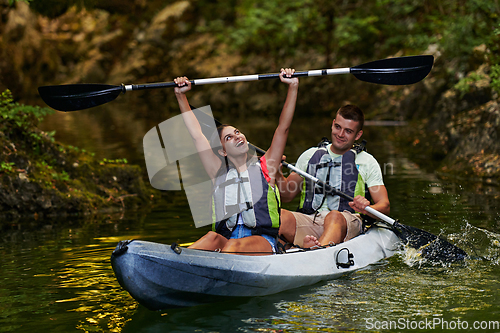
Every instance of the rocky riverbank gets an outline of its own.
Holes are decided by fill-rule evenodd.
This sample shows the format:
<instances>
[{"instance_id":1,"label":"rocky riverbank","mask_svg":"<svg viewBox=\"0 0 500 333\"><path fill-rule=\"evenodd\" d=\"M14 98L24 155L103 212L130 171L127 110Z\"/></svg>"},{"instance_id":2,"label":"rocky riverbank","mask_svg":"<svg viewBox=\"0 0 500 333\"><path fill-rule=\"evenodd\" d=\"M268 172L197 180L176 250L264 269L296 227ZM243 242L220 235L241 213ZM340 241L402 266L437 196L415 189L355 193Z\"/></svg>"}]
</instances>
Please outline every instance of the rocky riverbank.
<instances>
[{"instance_id":1,"label":"rocky riverbank","mask_svg":"<svg viewBox=\"0 0 500 333\"><path fill-rule=\"evenodd\" d=\"M180 74L194 78L272 72L284 65L300 65L300 70L321 68L326 66L345 67L358 64L367 59L367 55L360 59L360 52L370 45L368 56L378 60L379 55L430 54L435 55L435 65L429 76L418 84L402 87L383 87L360 82L349 76L339 76L334 80L304 79L304 88L297 105L297 117L308 117L310 113L327 116L342 103L353 102L368 110L368 119L409 121L412 125L398 135L403 148L411 151L411 157L422 165L433 165L442 173L476 179L495 184L500 182L499 100L500 80L498 21L490 10L482 10L469 14L465 9L451 10L453 26L447 30L444 21L445 7L438 4L436 8L430 3L421 8L415 3L415 12L436 10L436 16L428 15L413 23L409 32L408 17L390 18L393 23L400 22L404 29L395 37L385 27L383 16L367 25L374 34L363 36L349 30L357 27L341 23L358 21L350 19L351 12L333 21L336 25L311 35L321 37L336 36L335 45L323 48L318 40L298 39L293 42L293 47L260 45L235 48L229 43L250 35L252 24L246 25L238 10L250 15L253 11L229 3L225 16L218 12L212 18L209 4L183 0L166 4L160 1L104 4L86 9L79 7L62 8L48 16L41 15L25 1L13 2L0 0L0 92L8 88L27 104L42 103L36 95L36 87L51 84L94 82L115 84L166 81ZM207 87L196 92L191 101L195 105L211 105L214 110L238 110L238 117L271 117L282 103L277 91L282 87L263 82L262 85L230 85ZM100 180L84 185L103 193L101 206L106 206L117 198L135 200L123 195L145 193L137 183L137 189L126 190L123 184L112 190L117 171L99 172L92 168L98 166L111 170L124 163L81 162L92 157L66 147L49 150L57 157L57 149L61 149L74 158L61 169L59 164L45 161L56 172L44 171L48 175L57 174L56 178L77 177L79 170L86 169ZM31 181L33 176L17 170L31 170L22 159L11 156L21 145L9 134L1 137L7 159L0 170L2 177L8 174L10 193L42 185ZM170 110L178 111L175 100L159 90L149 91L138 113L157 109L162 104L162 119L168 118ZM34 206L55 211L60 199L54 194L50 200L42 200ZM88 200L76 194L63 192L71 195L74 208ZM352 44L348 38L341 47L342 36L364 39ZM417 36L423 41L410 49L407 40L417 41ZM45 182L66 189L58 179ZM21 204L10 197L7 208ZM397 49L390 47L392 38L397 38ZM281 29L265 31L269 35L281 33ZM124 164L131 176L135 167ZM37 133L41 138L51 139L45 133ZM34 166L34 170L45 170L40 166ZM389 15L384 7L381 15ZM482 21L475 16L493 21ZM354 45L364 46L358 50Z\"/></svg>"},{"instance_id":2,"label":"rocky riverbank","mask_svg":"<svg viewBox=\"0 0 500 333\"><path fill-rule=\"evenodd\" d=\"M433 73L432 77L413 87L399 89L397 93L393 91L386 92L389 99L393 103L392 107L398 109L409 121L411 125L398 133L398 138L402 148L409 151L412 159L420 163L423 167L430 166L443 175L461 177L490 184L500 184L500 100L498 92L491 83L498 75L490 65L484 63L478 65L477 70L468 73L451 88L446 88L443 81L438 79L439 73ZM480 48L484 54L490 50Z\"/></svg>"},{"instance_id":3,"label":"rocky riverbank","mask_svg":"<svg viewBox=\"0 0 500 333\"><path fill-rule=\"evenodd\" d=\"M49 109L22 105L13 102L10 92L6 91L0 97L0 216L11 221L23 216L37 217L74 214L88 214L135 209L149 205L153 200L155 192L143 179L144 174L138 166L129 165L125 159L111 160L99 160L90 153L75 147L64 145L53 140L53 133L43 132L36 127L46 113L54 112Z\"/></svg>"}]
</instances>

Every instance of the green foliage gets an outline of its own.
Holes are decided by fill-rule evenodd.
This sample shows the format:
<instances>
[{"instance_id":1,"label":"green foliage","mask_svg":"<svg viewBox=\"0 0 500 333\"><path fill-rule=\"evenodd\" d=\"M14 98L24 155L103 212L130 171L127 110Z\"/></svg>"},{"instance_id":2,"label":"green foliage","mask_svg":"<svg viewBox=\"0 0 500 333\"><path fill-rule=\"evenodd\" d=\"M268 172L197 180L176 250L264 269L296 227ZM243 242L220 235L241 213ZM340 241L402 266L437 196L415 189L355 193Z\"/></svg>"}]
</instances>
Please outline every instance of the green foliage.
<instances>
[{"instance_id":1,"label":"green foliage","mask_svg":"<svg viewBox=\"0 0 500 333\"><path fill-rule=\"evenodd\" d=\"M493 89L498 93L500 94L500 65L498 64L496 64L491 67L491 70L490 75L491 81L490 85L492 89Z\"/></svg>"},{"instance_id":2,"label":"green foliage","mask_svg":"<svg viewBox=\"0 0 500 333\"><path fill-rule=\"evenodd\" d=\"M334 35L339 48L344 48L361 43L367 40L375 40L380 31L377 25L379 17L371 15L373 16L359 17L343 16L335 19L336 27Z\"/></svg>"},{"instance_id":3,"label":"green foliage","mask_svg":"<svg viewBox=\"0 0 500 333\"><path fill-rule=\"evenodd\" d=\"M10 173L14 171L15 169L15 164L14 162L10 162L2 161L0 164L0 173Z\"/></svg>"},{"instance_id":4,"label":"green foliage","mask_svg":"<svg viewBox=\"0 0 500 333\"><path fill-rule=\"evenodd\" d=\"M500 22L496 23L496 28L492 29L492 32L490 38L486 44L490 52L489 56L489 60L491 64L499 64L500 62Z\"/></svg>"},{"instance_id":5,"label":"green foliage","mask_svg":"<svg viewBox=\"0 0 500 333\"><path fill-rule=\"evenodd\" d=\"M243 1L241 5L237 8L238 15L235 22L235 27L231 31L229 35L233 42L233 45L239 48L244 48L248 50L255 49L263 50L267 53L277 53L281 54L286 53L293 54L296 47L308 39L309 34L317 31L324 26L325 22L313 0L280 0L274 1L261 0L257 1Z\"/></svg>"},{"instance_id":6,"label":"green foliage","mask_svg":"<svg viewBox=\"0 0 500 333\"><path fill-rule=\"evenodd\" d=\"M70 180L70 177L66 171L62 171L61 173L51 173L52 178L57 181L61 181L66 182Z\"/></svg>"},{"instance_id":7,"label":"green foliage","mask_svg":"<svg viewBox=\"0 0 500 333\"><path fill-rule=\"evenodd\" d=\"M30 145L35 154L42 155L43 151L44 142L48 141L53 142L54 140L55 130L47 133L40 131L37 127L46 115L54 113L53 109L43 108L37 106L23 105L14 102L11 92L7 90L0 94L0 119L4 120L0 124L0 130L13 137L17 137L16 140L20 140L25 144Z\"/></svg>"},{"instance_id":8,"label":"green foliage","mask_svg":"<svg viewBox=\"0 0 500 333\"><path fill-rule=\"evenodd\" d=\"M120 159L110 159L104 158L103 160L99 162L100 165L111 164L128 164L128 160L126 158Z\"/></svg>"},{"instance_id":9,"label":"green foliage","mask_svg":"<svg viewBox=\"0 0 500 333\"><path fill-rule=\"evenodd\" d=\"M491 27L498 21L499 5L495 2L483 0L462 1L444 0L432 2L397 0L377 0L377 12L385 18L380 27L382 34L386 39L381 46L388 49L399 48L405 48L417 50L425 50L431 42L437 44L442 52L449 58L455 58L463 63L467 63L466 59L471 54L474 47L487 41L492 31Z\"/></svg>"},{"instance_id":10,"label":"green foliage","mask_svg":"<svg viewBox=\"0 0 500 333\"><path fill-rule=\"evenodd\" d=\"M457 83L456 83L454 87L459 93L460 91L460 98L464 98L465 94L470 93L472 84L478 81L485 79L486 77L482 75L476 73L472 73L466 77L462 79Z\"/></svg>"},{"instance_id":11,"label":"green foliage","mask_svg":"<svg viewBox=\"0 0 500 333\"><path fill-rule=\"evenodd\" d=\"M42 107L26 105L22 105L15 102L10 91L6 90L0 94L0 117L2 117L4 121L8 121L12 122L25 132L29 133L32 128L37 126L43 119L47 115L55 113L52 109L46 107ZM54 132L51 132L50 136L54 136ZM34 135L32 133L28 135Z\"/></svg>"},{"instance_id":12,"label":"green foliage","mask_svg":"<svg viewBox=\"0 0 500 333\"><path fill-rule=\"evenodd\" d=\"M191 3L192 16L186 24L192 24L197 32L211 33L220 37L222 42L232 46L244 55L258 54L278 63L285 57L294 55L299 51L306 53L312 51L336 60L355 57L368 60L398 53L417 54L427 49L430 44L436 44L440 52L448 58L455 58L465 67L474 47L485 43L489 45L499 21L500 5L498 1L484 0L438 0L434 1L400 0L345 1L327 0L198 0ZM12 1L29 1L31 8L43 15L56 18L72 6L89 9L100 8L114 13L119 12L119 8L130 9L132 2L85 0L8 0ZM156 13L170 2L151 0L140 6L145 13ZM500 52L491 52L493 56Z\"/></svg>"},{"instance_id":13,"label":"green foliage","mask_svg":"<svg viewBox=\"0 0 500 333\"><path fill-rule=\"evenodd\" d=\"M462 59L470 55L472 48L485 42L485 34L478 34L479 31L484 31L487 26L487 22L483 21L478 15L472 14L463 15L459 20L449 21L446 28L443 33L443 38L441 43L444 50L446 50L448 56L453 58Z\"/></svg>"},{"instance_id":14,"label":"green foliage","mask_svg":"<svg viewBox=\"0 0 500 333\"><path fill-rule=\"evenodd\" d=\"M204 8L211 8L201 14L206 18L200 31L217 33L225 43L232 45L245 55L253 53L271 55L276 62L286 56L293 56L297 50L314 50L321 54L330 48L337 59L348 58L353 56L371 59L379 53L386 56L403 51L404 55L420 53L428 48L430 44L436 44L441 52L448 57L453 57L465 65L475 46L488 42L494 30L491 26L498 26L500 8L498 2L483 0L460 1L450 0L431 1L379 0L356 2L313 0L244 0L240 1L229 0L215 2L203 1ZM213 15L222 12L221 16Z\"/></svg>"}]
</instances>

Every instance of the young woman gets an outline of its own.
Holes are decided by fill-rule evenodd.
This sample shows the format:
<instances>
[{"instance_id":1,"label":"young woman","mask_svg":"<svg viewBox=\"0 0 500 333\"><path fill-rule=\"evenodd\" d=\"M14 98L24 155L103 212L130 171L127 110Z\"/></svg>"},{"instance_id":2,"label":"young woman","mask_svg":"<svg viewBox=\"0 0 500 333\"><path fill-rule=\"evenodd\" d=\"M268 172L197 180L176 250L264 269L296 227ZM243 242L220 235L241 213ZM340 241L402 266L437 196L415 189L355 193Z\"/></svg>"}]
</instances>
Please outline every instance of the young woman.
<instances>
[{"instance_id":1,"label":"young woman","mask_svg":"<svg viewBox=\"0 0 500 333\"><path fill-rule=\"evenodd\" d=\"M206 172L212 180L214 187L212 198L214 222L213 229L193 244L190 248L228 252L238 254L271 254L276 251L276 243L280 222L280 201L275 182L283 154L296 103L299 82L297 78L291 78L294 69L281 69L280 80L288 85L287 97L270 146L265 155L259 159L249 152L249 147L246 138L236 127L222 124L210 141L203 135L199 122L191 110L185 93L191 89L191 84L186 77L179 77L174 80L177 85L175 92L184 121L197 149Z\"/></svg>"}]
</instances>

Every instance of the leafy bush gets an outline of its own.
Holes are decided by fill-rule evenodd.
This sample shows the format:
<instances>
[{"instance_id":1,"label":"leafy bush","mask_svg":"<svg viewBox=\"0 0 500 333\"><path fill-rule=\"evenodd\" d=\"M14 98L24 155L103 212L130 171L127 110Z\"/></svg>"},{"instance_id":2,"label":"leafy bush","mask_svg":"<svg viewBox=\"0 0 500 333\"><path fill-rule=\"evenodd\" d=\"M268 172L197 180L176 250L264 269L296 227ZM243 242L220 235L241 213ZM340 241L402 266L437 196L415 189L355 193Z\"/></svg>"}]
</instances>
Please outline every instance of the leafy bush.
<instances>
[{"instance_id":1,"label":"leafy bush","mask_svg":"<svg viewBox=\"0 0 500 333\"><path fill-rule=\"evenodd\" d=\"M42 107L26 105L22 105L15 102L10 91L6 90L0 94L0 117L5 121L9 121L13 123L24 132L28 133L30 129L37 126L43 119L47 115L55 113L52 109L46 107ZM52 137L53 133L51 133Z\"/></svg>"},{"instance_id":2,"label":"leafy bush","mask_svg":"<svg viewBox=\"0 0 500 333\"><path fill-rule=\"evenodd\" d=\"M500 94L500 65L498 64L496 64L492 66L490 74L491 82L490 84L492 88L493 89Z\"/></svg>"},{"instance_id":3,"label":"leafy bush","mask_svg":"<svg viewBox=\"0 0 500 333\"><path fill-rule=\"evenodd\" d=\"M486 77L482 75L475 73L470 73L468 76L462 79L457 83L455 84L454 88L458 91L460 92L460 98L462 98L468 93L471 91L471 85L476 82L485 79Z\"/></svg>"}]
</instances>

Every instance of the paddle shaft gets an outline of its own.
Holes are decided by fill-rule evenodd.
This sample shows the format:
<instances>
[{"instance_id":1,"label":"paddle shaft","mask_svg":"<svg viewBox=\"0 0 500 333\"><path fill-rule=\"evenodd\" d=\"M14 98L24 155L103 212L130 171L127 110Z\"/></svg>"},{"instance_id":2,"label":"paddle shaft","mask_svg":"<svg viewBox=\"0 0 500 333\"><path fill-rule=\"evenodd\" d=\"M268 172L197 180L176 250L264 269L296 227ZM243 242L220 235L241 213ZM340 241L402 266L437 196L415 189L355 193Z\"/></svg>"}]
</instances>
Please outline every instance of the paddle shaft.
<instances>
[{"instance_id":1,"label":"paddle shaft","mask_svg":"<svg viewBox=\"0 0 500 333\"><path fill-rule=\"evenodd\" d=\"M192 85L202 85L226 83L244 82L271 79L279 79L279 74L275 73L273 74L261 74L247 75L223 77L199 79L195 79L190 81ZM336 69L314 70L294 73L291 77L306 77L341 74L347 74L351 72L351 68L340 68ZM173 82L156 83L125 85L125 91L148 89L176 87L178 85Z\"/></svg>"},{"instance_id":2,"label":"paddle shaft","mask_svg":"<svg viewBox=\"0 0 500 333\"><path fill-rule=\"evenodd\" d=\"M432 55L419 55L421 56L398 57L378 60L349 68L325 69L297 72L291 77L308 77L341 74L352 74L359 80L376 84L393 85L406 85L418 82L427 76L432 68L434 59ZM176 83L172 82L163 82L140 84L122 84L118 86L103 84L73 84L54 86L43 86L38 88L41 98L52 108L62 111L75 111L93 107L113 101L121 94L128 91L163 88L176 87ZM236 82L255 81L280 78L278 73L273 74L258 74L199 79L190 81L192 85L201 85Z\"/></svg>"},{"instance_id":3,"label":"paddle shaft","mask_svg":"<svg viewBox=\"0 0 500 333\"><path fill-rule=\"evenodd\" d=\"M330 185L324 182L310 174L282 160L282 165L311 181L312 181L324 189L327 193L333 193L350 201L355 200L352 197L336 189ZM388 223L391 227L396 221L388 216L376 210L369 206L364 209L369 213ZM253 147L259 154L264 155L266 151L249 143L249 146Z\"/></svg>"},{"instance_id":4,"label":"paddle shaft","mask_svg":"<svg viewBox=\"0 0 500 333\"><path fill-rule=\"evenodd\" d=\"M282 165L286 167L304 177L312 181L320 186L325 189L326 192L333 193L350 201L354 201L354 198L344 193L339 191L328 184L325 183L313 176L308 173L303 171L288 163L283 160ZM392 226L394 224L395 220L369 206L364 209L369 213L388 223Z\"/></svg>"},{"instance_id":5,"label":"paddle shaft","mask_svg":"<svg viewBox=\"0 0 500 333\"><path fill-rule=\"evenodd\" d=\"M397 68L368 69L358 68L341 68L331 69L313 70L294 73L291 77L307 77L324 76L342 74L364 74L368 73L380 75L410 72L421 70L423 66L413 66L415 67ZM223 77L196 79L190 81L192 85L202 85L228 83L256 81L270 79L279 79L279 73L274 73L272 74L259 74ZM148 89L164 88L177 87L176 83L172 81L170 82L124 85L124 92L128 91Z\"/></svg>"}]
</instances>

